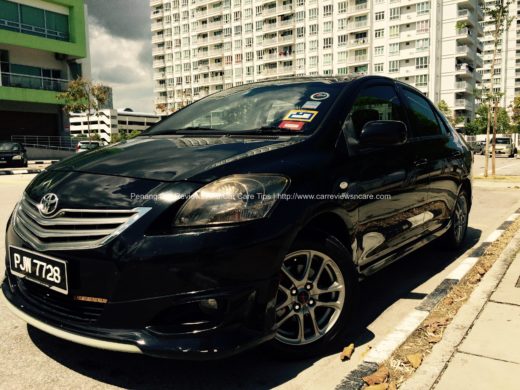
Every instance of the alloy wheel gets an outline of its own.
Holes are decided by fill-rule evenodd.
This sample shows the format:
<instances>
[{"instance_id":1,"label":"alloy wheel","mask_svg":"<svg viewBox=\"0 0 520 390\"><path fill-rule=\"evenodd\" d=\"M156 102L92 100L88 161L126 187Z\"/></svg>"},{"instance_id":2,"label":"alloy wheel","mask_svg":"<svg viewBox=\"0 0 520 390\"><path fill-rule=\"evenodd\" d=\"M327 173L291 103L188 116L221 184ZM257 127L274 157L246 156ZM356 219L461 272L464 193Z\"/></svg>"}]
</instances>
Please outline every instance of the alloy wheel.
<instances>
[{"instance_id":1,"label":"alloy wheel","mask_svg":"<svg viewBox=\"0 0 520 390\"><path fill-rule=\"evenodd\" d=\"M458 197L455 208L453 219L453 223L454 229L453 227L454 237L457 242L461 242L464 236L467 227L468 217L468 211L466 197L462 195Z\"/></svg>"},{"instance_id":2,"label":"alloy wheel","mask_svg":"<svg viewBox=\"0 0 520 390\"><path fill-rule=\"evenodd\" d=\"M283 261L281 277L277 295L276 314L276 324L277 330L275 338L282 343L290 345L302 345L311 343L321 338L331 330L338 320L342 311L345 301L345 284L343 275L337 263L324 253L314 250L298 250L287 255Z\"/></svg>"}]
</instances>

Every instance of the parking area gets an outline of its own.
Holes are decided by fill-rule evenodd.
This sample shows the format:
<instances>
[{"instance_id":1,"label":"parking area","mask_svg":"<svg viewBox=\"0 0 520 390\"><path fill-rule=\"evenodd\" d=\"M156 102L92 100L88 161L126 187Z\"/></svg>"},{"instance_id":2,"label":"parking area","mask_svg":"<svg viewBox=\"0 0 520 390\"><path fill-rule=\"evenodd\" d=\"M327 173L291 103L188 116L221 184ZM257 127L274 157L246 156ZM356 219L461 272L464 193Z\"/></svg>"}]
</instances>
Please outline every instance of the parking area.
<instances>
[{"instance_id":1,"label":"parking area","mask_svg":"<svg viewBox=\"0 0 520 390\"><path fill-rule=\"evenodd\" d=\"M464 254L484 239L520 206L520 189L510 185L491 186L482 181L475 181L474 198L465 248L457 253L443 250L434 243L394 264L363 283L361 287L361 307L357 317L358 335L355 340L356 349L351 361L341 362L337 354L319 358L294 362L282 361L268 352L265 348L259 348L226 360L209 362L186 362L155 359L137 355L129 355L92 349L57 339L33 328L28 328L26 324L9 313L4 305L0 303L0 332L3 336L3 341L0 345L0 356L7 357L0 366L1 388L26 388L38 383L39 388L108 388L112 387L141 388L239 389L246 388L314 389L319 382L321 388L333 388L361 361L369 349L393 330L395 326L463 260ZM2 203L0 210L0 253L5 253L4 242L4 228L10 212L26 186L34 175L0 176ZM520 164L520 160L502 159L506 162ZM3 261L0 265L0 274L4 273Z\"/></svg>"},{"instance_id":2,"label":"parking area","mask_svg":"<svg viewBox=\"0 0 520 390\"><path fill-rule=\"evenodd\" d=\"M502 176L520 176L520 159L518 155L514 158L510 158L506 156L500 156L496 157L496 174ZM474 155L473 176L481 176L484 174L485 160L485 156L481 155ZM489 163L488 173L491 174L491 157Z\"/></svg>"}]
</instances>

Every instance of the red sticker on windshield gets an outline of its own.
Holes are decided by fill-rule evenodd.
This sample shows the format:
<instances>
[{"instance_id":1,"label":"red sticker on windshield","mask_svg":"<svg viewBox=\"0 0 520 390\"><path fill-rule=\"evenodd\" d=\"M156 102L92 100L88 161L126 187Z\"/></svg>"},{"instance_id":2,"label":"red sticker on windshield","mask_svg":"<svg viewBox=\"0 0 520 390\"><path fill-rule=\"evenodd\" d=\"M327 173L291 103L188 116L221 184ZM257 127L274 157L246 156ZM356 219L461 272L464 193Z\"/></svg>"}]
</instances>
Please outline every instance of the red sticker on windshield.
<instances>
[{"instance_id":1,"label":"red sticker on windshield","mask_svg":"<svg viewBox=\"0 0 520 390\"><path fill-rule=\"evenodd\" d=\"M304 125L304 122L289 121L285 120L281 122L278 127L284 129L295 131L301 131Z\"/></svg>"}]
</instances>

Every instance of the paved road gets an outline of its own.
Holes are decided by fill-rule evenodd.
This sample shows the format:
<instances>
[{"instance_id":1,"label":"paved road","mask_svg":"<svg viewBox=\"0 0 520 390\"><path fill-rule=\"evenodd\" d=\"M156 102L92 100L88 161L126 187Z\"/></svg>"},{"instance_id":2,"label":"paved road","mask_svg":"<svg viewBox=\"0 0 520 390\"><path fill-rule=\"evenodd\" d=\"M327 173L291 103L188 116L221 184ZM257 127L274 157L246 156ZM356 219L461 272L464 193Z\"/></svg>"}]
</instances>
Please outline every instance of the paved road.
<instances>
[{"instance_id":1,"label":"paved road","mask_svg":"<svg viewBox=\"0 0 520 390\"><path fill-rule=\"evenodd\" d=\"M505 156L496 157L496 175L505 175L520 176L520 158L509 158ZM476 176L482 176L484 172L485 160L485 156L479 155L475 155L473 169L473 174ZM489 163L488 173L491 174L491 157Z\"/></svg>"},{"instance_id":2,"label":"paved road","mask_svg":"<svg viewBox=\"0 0 520 390\"><path fill-rule=\"evenodd\" d=\"M397 323L455 267L464 258L464 253L486 237L505 219L520 206L520 190L506 183L493 186L479 180L474 190L474 202L465 249L455 253L441 250L435 245L428 246L396 263L361 284L362 308L358 317L360 329L359 335L355 342L357 348L351 361L342 363L336 354L318 359L313 359L296 362L284 362L260 348L224 361L196 363L154 359L136 355L128 355L91 349L60 340L28 327L21 321L11 315L4 306L0 304L0 332L2 339L0 346L0 388L104 388L115 386L128 388L225 389L261 388L300 389L332 388L360 361L370 345L374 345L394 328ZM4 253L4 226L10 212L32 175L0 177L1 206L0 211L0 253ZM2 263L0 269L1 275L4 271Z\"/></svg>"}]
</instances>

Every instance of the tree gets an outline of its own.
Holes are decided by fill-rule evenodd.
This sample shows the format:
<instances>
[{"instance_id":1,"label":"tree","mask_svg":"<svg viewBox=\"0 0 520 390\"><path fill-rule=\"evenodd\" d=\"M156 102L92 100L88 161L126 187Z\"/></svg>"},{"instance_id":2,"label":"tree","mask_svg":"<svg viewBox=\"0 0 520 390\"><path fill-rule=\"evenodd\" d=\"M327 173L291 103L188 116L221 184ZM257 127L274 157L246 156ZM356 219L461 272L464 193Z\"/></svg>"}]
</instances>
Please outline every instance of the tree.
<instances>
[{"instance_id":1,"label":"tree","mask_svg":"<svg viewBox=\"0 0 520 390\"><path fill-rule=\"evenodd\" d=\"M516 131L520 131L520 96L515 96L510 106L512 113L511 117L512 123Z\"/></svg>"},{"instance_id":2,"label":"tree","mask_svg":"<svg viewBox=\"0 0 520 390\"><path fill-rule=\"evenodd\" d=\"M93 82L84 78L78 77L77 79L70 81L66 91L58 94L56 97L64 103L63 110L69 114L74 113L85 112L87 117L88 139L92 141L90 121L90 118L93 112L97 116L99 116L99 111L108 99L108 88L101 84Z\"/></svg>"},{"instance_id":3,"label":"tree","mask_svg":"<svg viewBox=\"0 0 520 390\"><path fill-rule=\"evenodd\" d=\"M487 121L489 109L487 105L481 104L477 109L475 115L475 119L466 125L466 133L471 135L480 134L486 134L487 125ZM511 131L511 124L509 116L505 108L499 108L497 117L496 130L494 129L495 123L493 123L492 129L496 135L496 133L507 133Z\"/></svg>"},{"instance_id":4,"label":"tree","mask_svg":"<svg viewBox=\"0 0 520 390\"><path fill-rule=\"evenodd\" d=\"M490 70L490 77L489 86L484 100L489 108L487 115L486 137L485 158L485 167L484 176L488 177L489 143L489 139L491 127L491 121L492 117L491 106L493 109L493 132L492 155L492 176L495 176L496 168L495 164L496 132L498 125L498 120L499 104L500 98L503 94L494 92L493 77L495 70L497 55L504 33L509 27L514 17L509 17L509 10L512 0L497 0L491 6L484 9L485 15L488 16L493 27L492 33L493 51L492 60Z\"/></svg>"},{"instance_id":5,"label":"tree","mask_svg":"<svg viewBox=\"0 0 520 390\"><path fill-rule=\"evenodd\" d=\"M445 100L440 100L437 105L438 108L444 115L453 126L454 124L454 120L453 116L452 111Z\"/></svg>"}]
</instances>

